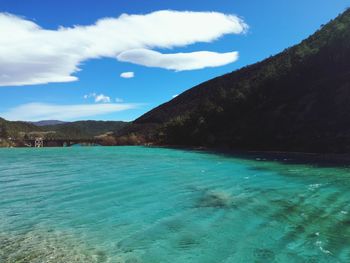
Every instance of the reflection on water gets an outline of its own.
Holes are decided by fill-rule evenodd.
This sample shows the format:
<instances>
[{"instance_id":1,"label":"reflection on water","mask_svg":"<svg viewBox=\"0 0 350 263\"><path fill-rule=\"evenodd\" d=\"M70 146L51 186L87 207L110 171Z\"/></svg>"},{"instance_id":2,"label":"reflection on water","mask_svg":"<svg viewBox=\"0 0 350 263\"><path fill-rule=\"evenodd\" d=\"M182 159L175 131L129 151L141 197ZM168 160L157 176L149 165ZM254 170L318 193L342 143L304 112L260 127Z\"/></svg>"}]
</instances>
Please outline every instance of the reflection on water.
<instances>
[{"instance_id":1,"label":"reflection on water","mask_svg":"<svg viewBox=\"0 0 350 263\"><path fill-rule=\"evenodd\" d=\"M196 262L200 263L293 262L350 262L350 173L348 168L319 168L308 165L294 165L275 162L245 160L208 154L176 150L135 147L83 148L64 149L20 149L0 150L0 262L8 263L67 262L159 263Z\"/></svg>"}]
</instances>

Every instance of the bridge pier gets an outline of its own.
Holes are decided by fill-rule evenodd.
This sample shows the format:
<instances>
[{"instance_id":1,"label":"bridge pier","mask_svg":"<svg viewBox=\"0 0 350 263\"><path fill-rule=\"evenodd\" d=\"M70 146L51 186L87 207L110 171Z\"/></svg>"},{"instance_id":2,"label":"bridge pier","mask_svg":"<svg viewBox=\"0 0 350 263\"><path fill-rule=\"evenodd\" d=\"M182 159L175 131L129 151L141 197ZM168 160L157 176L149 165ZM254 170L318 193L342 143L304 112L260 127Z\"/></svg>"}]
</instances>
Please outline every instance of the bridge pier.
<instances>
[{"instance_id":1,"label":"bridge pier","mask_svg":"<svg viewBox=\"0 0 350 263\"><path fill-rule=\"evenodd\" d=\"M40 148L44 147L44 140L41 138L35 138L34 145L35 148Z\"/></svg>"}]
</instances>

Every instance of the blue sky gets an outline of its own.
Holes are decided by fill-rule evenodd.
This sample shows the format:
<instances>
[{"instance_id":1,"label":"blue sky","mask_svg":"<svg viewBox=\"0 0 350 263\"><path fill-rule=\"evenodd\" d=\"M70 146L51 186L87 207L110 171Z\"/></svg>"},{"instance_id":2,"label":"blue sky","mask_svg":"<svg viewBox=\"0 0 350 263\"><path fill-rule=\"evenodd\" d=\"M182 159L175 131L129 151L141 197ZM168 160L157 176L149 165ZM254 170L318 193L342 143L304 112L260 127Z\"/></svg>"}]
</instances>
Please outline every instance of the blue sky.
<instances>
[{"instance_id":1,"label":"blue sky","mask_svg":"<svg viewBox=\"0 0 350 263\"><path fill-rule=\"evenodd\" d=\"M258 61L277 53L290 46L298 43L350 6L350 1L336 0L269 0L265 1L257 0L197 0L151 0L147 1L135 0L124 1L118 0L54 0L50 1L34 0L0 0L0 11L3 15L3 24L9 22L6 30L0 26L0 39L10 39L10 41L0 41L0 69L5 77L9 74L8 82L0 79L0 116L15 120L61 119L66 120L92 119L105 120L132 120L156 106L169 100L174 96L204 81ZM45 39L35 36L35 45L27 46L26 40L34 41L32 35L25 37L21 35L37 33L31 26L24 25L27 21L55 33L59 27L70 28L78 24L84 27L93 25L99 20L109 17L115 22L122 13L130 15L138 14L141 23L150 23L144 32L138 32L133 20L122 29L106 25L95 35L87 33L76 42L77 36L86 30L73 30L62 37L55 37L47 43L42 44L51 34L45 35ZM166 26L169 21L176 24L179 31L193 30L187 44L182 43L182 34L174 32L175 38L165 45L162 36L149 36L156 32L167 32ZM95 44L89 47L91 40L98 40L102 33L102 40L96 46L103 45L95 57L90 50L88 55L80 55L79 63L71 62L82 49L95 49ZM232 18L242 19L236 29L242 32L228 32L226 23ZM149 50L134 51L134 44L128 44L137 38L138 44L144 42L156 44L140 46ZM204 13L204 23L200 24L201 20L196 21L196 15L203 12L216 12L223 17L217 17ZM60 74L56 75L57 71L65 71L70 64L80 69L65 75ZM37 69L37 61L44 58L45 63L50 60L46 68ZM184 21L176 20L177 15L181 15L185 11L192 11ZM173 16L174 12L170 11L161 16L153 13L162 10L181 11ZM31 74L45 75L45 80L32 80ZM134 78L123 78L119 75L126 72L134 72ZM211 30L221 32L214 36L204 36ZM157 18L148 20L146 15L152 13ZM48 55L52 50L57 53L55 59ZM235 61L233 51L239 52L239 59ZM204 53L191 53L201 51L211 52L208 58ZM23 24L26 31L15 31ZM194 40L198 31L198 39L206 39L205 42ZM123 41L127 43L122 47L115 49ZM147 54L151 50L162 54ZM193 69L182 70L190 64ZM183 59L179 53L187 53ZM214 64L225 64L214 68ZM124 56L119 54L123 47ZM136 30L136 35L132 35L132 30ZM120 60L132 61L134 63L124 62ZM76 77L69 82L70 76ZM158 55L161 59L156 64ZM245 25L250 26L246 31Z\"/></svg>"}]
</instances>

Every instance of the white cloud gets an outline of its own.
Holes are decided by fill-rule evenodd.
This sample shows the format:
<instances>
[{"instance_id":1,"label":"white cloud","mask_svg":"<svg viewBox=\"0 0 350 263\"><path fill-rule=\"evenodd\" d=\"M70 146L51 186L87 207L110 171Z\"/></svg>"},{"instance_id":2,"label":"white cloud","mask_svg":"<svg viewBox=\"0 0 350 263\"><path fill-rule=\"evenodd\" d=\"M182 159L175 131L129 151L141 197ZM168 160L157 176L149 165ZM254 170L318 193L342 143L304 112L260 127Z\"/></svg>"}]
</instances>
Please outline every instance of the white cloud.
<instances>
[{"instance_id":1,"label":"white cloud","mask_svg":"<svg viewBox=\"0 0 350 263\"><path fill-rule=\"evenodd\" d=\"M94 92L95 93L90 93L83 96L84 99L94 98L94 100L96 103L100 103L100 102L104 103L108 103L111 102L111 98L110 97L103 94L97 94Z\"/></svg>"},{"instance_id":2,"label":"white cloud","mask_svg":"<svg viewBox=\"0 0 350 263\"><path fill-rule=\"evenodd\" d=\"M98 103L100 102L105 103L109 103L111 100L109 96L105 96L104 94L99 94L101 95L97 95L95 98L95 102Z\"/></svg>"},{"instance_id":3,"label":"white cloud","mask_svg":"<svg viewBox=\"0 0 350 263\"><path fill-rule=\"evenodd\" d=\"M66 121L73 120L95 116L100 115L117 112L138 108L139 104L114 103L102 104L90 104L68 105L62 105L39 103L28 103L30 104L25 104L12 108L5 112L0 113L3 118L10 120L35 121L44 120L57 119Z\"/></svg>"},{"instance_id":4,"label":"white cloud","mask_svg":"<svg viewBox=\"0 0 350 263\"><path fill-rule=\"evenodd\" d=\"M176 94L171 97L174 98L175 98L179 95L177 94Z\"/></svg>"},{"instance_id":5,"label":"white cloud","mask_svg":"<svg viewBox=\"0 0 350 263\"><path fill-rule=\"evenodd\" d=\"M124 101L122 98L115 98L115 102L120 103Z\"/></svg>"},{"instance_id":6,"label":"white cloud","mask_svg":"<svg viewBox=\"0 0 350 263\"><path fill-rule=\"evenodd\" d=\"M98 20L95 24L87 26L61 27L56 30L48 30L42 28L34 22L6 13L0 13L0 86L12 86L74 81L78 78L73 74L80 70L79 66L86 60L104 57L116 58L123 52L134 49L148 49L181 47L200 42L211 42L226 34L239 34L246 31L247 25L237 16L213 12L200 12L159 11L143 15L130 15L124 14L117 18L106 18Z\"/></svg>"},{"instance_id":7,"label":"white cloud","mask_svg":"<svg viewBox=\"0 0 350 263\"><path fill-rule=\"evenodd\" d=\"M144 49L137 49L123 52L117 57L121 61L128 62L149 67L156 67L179 71L200 69L208 67L215 67L225 65L234 62L238 59L238 52L219 53L213 52L205 51L186 53L164 54L155 51Z\"/></svg>"},{"instance_id":8,"label":"white cloud","mask_svg":"<svg viewBox=\"0 0 350 263\"><path fill-rule=\"evenodd\" d=\"M135 75L134 72L124 72L120 74L120 77L128 79L130 78L134 78Z\"/></svg>"}]
</instances>

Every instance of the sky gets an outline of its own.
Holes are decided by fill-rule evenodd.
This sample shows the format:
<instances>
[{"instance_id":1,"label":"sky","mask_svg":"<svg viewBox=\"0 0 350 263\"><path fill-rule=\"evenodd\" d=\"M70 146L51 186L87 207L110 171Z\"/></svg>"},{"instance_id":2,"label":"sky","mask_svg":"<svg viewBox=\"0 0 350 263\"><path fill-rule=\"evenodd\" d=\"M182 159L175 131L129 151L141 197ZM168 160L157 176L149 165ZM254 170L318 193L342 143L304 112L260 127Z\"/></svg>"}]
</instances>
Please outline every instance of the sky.
<instances>
[{"instance_id":1,"label":"sky","mask_svg":"<svg viewBox=\"0 0 350 263\"><path fill-rule=\"evenodd\" d=\"M350 6L350 1L340 0L249 0L142 0L53 0L49 1L35 0L0 0L0 116L10 120L36 121L51 119L69 121L89 119L94 120L118 120L131 121L157 106L172 99L186 90L207 80L262 60L300 42Z\"/></svg>"}]
</instances>

